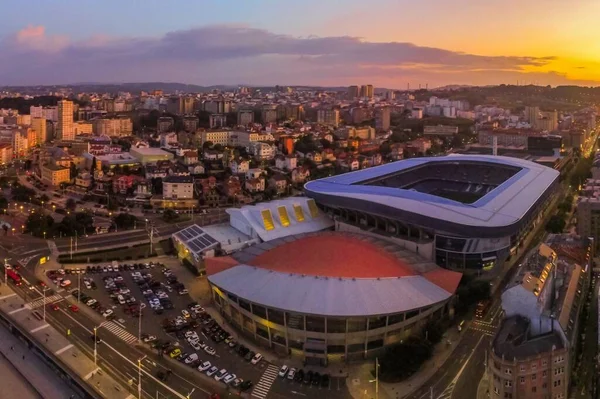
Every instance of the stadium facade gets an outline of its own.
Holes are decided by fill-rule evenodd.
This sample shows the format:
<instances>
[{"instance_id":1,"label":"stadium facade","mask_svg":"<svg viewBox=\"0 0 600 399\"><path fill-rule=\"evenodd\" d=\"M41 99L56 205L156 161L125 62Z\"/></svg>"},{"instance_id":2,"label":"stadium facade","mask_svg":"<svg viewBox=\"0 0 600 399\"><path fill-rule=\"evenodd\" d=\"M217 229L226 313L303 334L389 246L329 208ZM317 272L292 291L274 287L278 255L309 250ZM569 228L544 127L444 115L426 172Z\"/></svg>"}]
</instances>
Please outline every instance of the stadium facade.
<instances>
[{"instance_id":1,"label":"stadium facade","mask_svg":"<svg viewBox=\"0 0 600 399\"><path fill-rule=\"evenodd\" d=\"M438 320L452 312L452 298L463 274L441 268L417 255L381 238L359 234L324 231L275 238L234 253L230 256L206 259L206 269L214 303L226 320L236 329L259 344L281 353L301 356L306 361L323 364L333 361L361 359L379 354L386 346L398 343L421 330L422 326L431 319Z\"/></svg>"},{"instance_id":2,"label":"stadium facade","mask_svg":"<svg viewBox=\"0 0 600 399\"><path fill-rule=\"evenodd\" d=\"M516 251L527 234L540 220L540 212L549 202L559 183L559 171L522 159L497 156L451 154L443 157L419 158L400 161L376 167L309 182L305 186L305 195L314 199L320 208L335 220L336 230L359 232L388 238L446 268L464 271L487 271Z\"/></svg>"}]
</instances>

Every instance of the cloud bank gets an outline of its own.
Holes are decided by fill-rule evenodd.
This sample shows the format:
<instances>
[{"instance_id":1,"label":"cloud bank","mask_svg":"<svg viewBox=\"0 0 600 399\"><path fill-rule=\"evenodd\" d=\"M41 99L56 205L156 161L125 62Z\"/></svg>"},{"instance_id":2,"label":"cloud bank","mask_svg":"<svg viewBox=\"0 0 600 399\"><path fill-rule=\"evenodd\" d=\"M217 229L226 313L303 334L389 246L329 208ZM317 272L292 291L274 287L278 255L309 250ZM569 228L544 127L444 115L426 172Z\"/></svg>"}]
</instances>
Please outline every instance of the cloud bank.
<instances>
[{"instance_id":1,"label":"cloud bank","mask_svg":"<svg viewBox=\"0 0 600 399\"><path fill-rule=\"evenodd\" d=\"M252 85L288 84L293 85L342 85L372 83L380 87L403 88L409 82L413 88L418 82L432 86L451 84L492 84L536 81L541 84L586 83L569 80L563 73L537 71L552 64L554 57L482 56L400 42L377 43L365 41L357 37L295 37L244 26L218 25L172 32L160 37L120 37L98 36L81 41L71 41L67 37L47 34L43 26L30 26L0 41L0 51L4 60L0 65L0 85L64 84L78 82L120 82L165 81L206 85L242 83Z\"/></svg>"}]
</instances>

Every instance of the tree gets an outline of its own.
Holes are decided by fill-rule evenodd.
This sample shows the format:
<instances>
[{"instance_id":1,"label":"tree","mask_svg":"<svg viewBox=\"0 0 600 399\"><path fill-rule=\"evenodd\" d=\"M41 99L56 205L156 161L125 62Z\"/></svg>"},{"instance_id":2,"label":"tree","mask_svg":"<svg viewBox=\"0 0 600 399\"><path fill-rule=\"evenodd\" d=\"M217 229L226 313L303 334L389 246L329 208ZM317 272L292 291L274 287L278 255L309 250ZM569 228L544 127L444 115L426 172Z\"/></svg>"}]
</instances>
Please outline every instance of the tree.
<instances>
[{"instance_id":1,"label":"tree","mask_svg":"<svg viewBox=\"0 0 600 399\"><path fill-rule=\"evenodd\" d=\"M564 229L566 225L566 221L565 221L564 217L559 214L552 216L547 223L545 227L546 231L547 231L554 234L561 233Z\"/></svg>"},{"instance_id":2,"label":"tree","mask_svg":"<svg viewBox=\"0 0 600 399\"><path fill-rule=\"evenodd\" d=\"M78 169L76 165L72 162L71 161L70 168L70 178L73 179L77 176L78 172Z\"/></svg>"},{"instance_id":3,"label":"tree","mask_svg":"<svg viewBox=\"0 0 600 399\"><path fill-rule=\"evenodd\" d=\"M76 201L72 198L68 198L65 205L66 209L67 209L71 211L74 211L76 207Z\"/></svg>"},{"instance_id":4,"label":"tree","mask_svg":"<svg viewBox=\"0 0 600 399\"><path fill-rule=\"evenodd\" d=\"M27 187L21 185L17 183L14 187L11 192L12 198L13 200L23 202L30 202L33 197L34 197L36 193L34 190Z\"/></svg>"},{"instance_id":5,"label":"tree","mask_svg":"<svg viewBox=\"0 0 600 399\"><path fill-rule=\"evenodd\" d=\"M4 196L0 196L0 209L7 209L8 207L8 201Z\"/></svg>"},{"instance_id":6,"label":"tree","mask_svg":"<svg viewBox=\"0 0 600 399\"><path fill-rule=\"evenodd\" d=\"M202 148L205 150L213 147L213 142L209 141L207 141L203 143Z\"/></svg>"},{"instance_id":7,"label":"tree","mask_svg":"<svg viewBox=\"0 0 600 399\"><path fill-rule=\"evenodd\" d=\"M29 215L29 216L25 223L25 233L30 233L34 236L43 238L45 234L47 238L51 236L54 224L54 220L51 216L40 213L34 213Z\"/></svg>"},{"instance_id":8,"label":"tree","mask_svg":"<svg viewBox=\"0 0 600 399\"><path fill-rule=\"evenodd\" d=\"M4 235L7 235L9 230L9 228L7 224L2 224L2 228L4 231Z\"/></svg>"},{"instance_id":9,"label":"tree","mask_svg":"<svg viewBox=\"0 0 600 399\"><path fill-rule=\"evenodd\" d=\"M137 220L137 218L133 215L126 213L120 213L120 214L113 218L115 224L118 228L125 229L132 228L135 224Z\"/></svg>"},{"instance_id":10,"label":"tree","mask_svg":"<svg viewBox=\"0 0 600 399\"><path fill-rule=\"evenodd\" d=\"M433 352L432 346L430 342L419 336L410 336L404 342L389 348L380 359L380 372L379 377L382 381L389 382L397 382L407 378L417 372L424 362L430 358Z\"/></svg>"},{"instance_id":11,"label":"tree","mask_svg":"<svg viewBox=\"0 0 600 399\"><path fill-rule=\"evenodd\" d=\"M51 199L45 194L42 194L40 198L41 201L47 202Z\"/></svg>"},{"instance_id":12,"label":"tree","mask_svg":"<svg viewBox=\"0 0 600 399\"><path fill-rule=\"evenodd\" d=\"M179 217L179 215L172 209L167 209L164 211L163 218L166 222L172 222L178 219Z\"/></svg>"},{"instance_id":13,"label":"tree","mask_svg":"<svg viewBox=\"0 0 600 399\"><path fill-rule=\"evenodd\" d=\"M162 178L152 178L151 182L152 188L152 193L157 195L161 195L163 191L163 185Z\"/></svg>"}]
</instances>

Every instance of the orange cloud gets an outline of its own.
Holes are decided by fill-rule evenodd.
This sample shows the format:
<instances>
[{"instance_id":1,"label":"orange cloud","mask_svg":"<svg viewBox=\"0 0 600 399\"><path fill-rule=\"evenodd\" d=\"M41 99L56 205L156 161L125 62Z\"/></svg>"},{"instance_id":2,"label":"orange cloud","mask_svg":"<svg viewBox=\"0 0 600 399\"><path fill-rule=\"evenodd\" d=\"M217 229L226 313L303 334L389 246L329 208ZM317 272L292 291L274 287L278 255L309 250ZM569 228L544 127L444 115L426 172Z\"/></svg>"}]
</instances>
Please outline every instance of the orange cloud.
<instances>
[{"instance_id":1,"label":"orange cloud","mask_svg":"<svg viewBox=\"0 0 600 399\"><path fill-rule=\"evenodd\" d=\"M68 37L59 35L55 35L47 36L45 30L45 26L36 26L30 25L23 29L22 29L15 34L16 44L25 48L39 51L50 52L62 51L69 43Z\"/></svg>"}]
</instances>

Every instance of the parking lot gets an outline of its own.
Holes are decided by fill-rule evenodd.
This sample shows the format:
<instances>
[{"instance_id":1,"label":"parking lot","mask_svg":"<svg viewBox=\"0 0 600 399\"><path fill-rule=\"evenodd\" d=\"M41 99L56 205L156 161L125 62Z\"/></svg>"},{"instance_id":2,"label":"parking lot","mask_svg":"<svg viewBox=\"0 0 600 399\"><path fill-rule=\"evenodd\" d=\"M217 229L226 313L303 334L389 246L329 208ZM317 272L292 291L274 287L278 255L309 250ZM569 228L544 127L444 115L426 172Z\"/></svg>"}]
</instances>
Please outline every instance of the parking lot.
<instances>
[{"instance_id":1,"label":"parking lot","mask_svg":"<svg viewBox=\"0 0 600 399\"><path fill-rule=\"evenodd\" d=\"M164 356L173 355L183 362L188 358L188 365L201 368L204 373L210 372L214 378L224 368L223 379L228 374L236 374L228 378L230 385L242 388L242 380L252 382L252 387L245 386L258 398L289 396L290 390L310 396L333 397L348 397L344 378L331 377L326 379L298 377L294 380L279 376L279 367L271 364L263 359L256 364L251 363L255 353L235 342L236 333L220 326L187 294L187 289L169 269L158 263L124 263L94 267L66 270L64 275L56 272L48 276L53 280L59 278L71 280L70 286L65 289L81 299L80 307L90 307L84 303L91 303L95 311L104 316L106 320L97 331L99 339L109 332L131 345L138 341L138 333L147 344L164 348ZM207 353L205 346L214 348L214 354ZM141 318L141 332L138 326ZM162 374L159 378L169 378ZM82 290L76 292L79 285ZM211 365L206 367L207 360Z\"/></svg>"}]
</instances>

